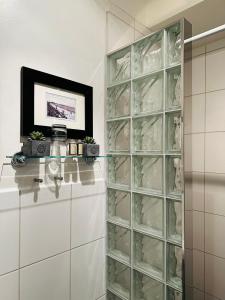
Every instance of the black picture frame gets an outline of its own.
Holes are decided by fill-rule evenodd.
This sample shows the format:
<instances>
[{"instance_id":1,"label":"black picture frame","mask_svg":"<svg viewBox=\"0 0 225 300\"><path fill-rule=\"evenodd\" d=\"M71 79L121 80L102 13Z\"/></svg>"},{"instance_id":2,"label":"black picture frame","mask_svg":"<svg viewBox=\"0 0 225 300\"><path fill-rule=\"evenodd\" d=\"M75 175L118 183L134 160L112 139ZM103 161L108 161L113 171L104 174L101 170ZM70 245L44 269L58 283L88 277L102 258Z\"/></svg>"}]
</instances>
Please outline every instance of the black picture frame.
<instances>
[{"instance_id":1,"label":"black picture frame","mask_svg":"<svg viewBox=\"0 0 225 300\"><path fill-rule=\"evenodd\" d=\"M51 137L51 127L47 126L40 126L34 124L34 84L42 84L48 86L52 88L60 89L66 91L83 95L85 99L85 130L73 129L68 129L67 133L68 139L82 139L86 136L93 136L93 88L89 86L53 75L39 71L23 66L21 69L21 138L26 137L33 131L40 131L47 137Z\"/></svg>"}]
</instances>

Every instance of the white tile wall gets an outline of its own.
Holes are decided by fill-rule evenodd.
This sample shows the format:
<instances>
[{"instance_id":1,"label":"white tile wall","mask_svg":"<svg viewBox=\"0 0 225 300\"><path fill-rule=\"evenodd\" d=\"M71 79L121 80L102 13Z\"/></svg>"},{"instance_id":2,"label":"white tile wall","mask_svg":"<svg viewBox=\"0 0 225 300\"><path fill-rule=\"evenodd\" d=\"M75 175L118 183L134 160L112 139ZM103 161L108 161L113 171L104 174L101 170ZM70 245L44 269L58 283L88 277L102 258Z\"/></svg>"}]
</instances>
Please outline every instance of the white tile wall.
<instances>
[{"instance_id":1,"label":"white tile wall","mask_svg":"<svg viewBox=\"0 0 225 300\"><path fill-rule=\"evenodd\" d=\"M95 300L99 298L105 294L105 258L104 260L105 252L105 243L104 239L100 239L72 250L71 255L71 300L75 300L79 299L86 300Z\"/></svg>"},{"instance_id":2,"label":"white tile wall","mask_svg":"<svg viewBox=\"0 0 225 300\"><path fill-rule=\"evenodd\" d=\"M225 89L224 90L217 91L211 92L206 94L206 132L221 131L225 131L225 121L224 117L225 105ZM225 85L224 84L224 89L225 87Z\"/></svg>"},{"instance_id":3,"label":"white tile wall","mask_svg":"<svg viewBox=\"0 0 225 300\"><path fill-rule=\"evenodd\" d=\"M205 136L205 172L224 173L225 173L225 154L224 156L225 150L225 132L215 132L211 133L206 133ZM201 159L200 156L199 159Z\"/></svg>"},{"instance_id":4,"label":"white tile wall","mask_svg":"<svg viewBox=\"0 0 225 300\"><path fill-rule=\"evenodd\" d=\"M198 289L202 291L204 291L204 267L205 269L204 262L204 252L199 251L197 250L193 250L193 286Z\"/></svg>"},{"instance_id":5,"label":"white tile wall","mask_svg":"<svg viewBox=\"0 0 225 300\"><path fill-rule=\"evenodd\" d=\"M203 132L198 134L189 134L184 136L185 157L185 171L188 172L204 172L204 136Z\"/></svg>"},{"instance_id":6,"label":"white tile wall","mask_svg":"<svg viewBox=\"0 0 225 300\"><path fill-rule=\"evenodd\" d=\"M4 275L0 277L0 299L3 300L19 300L19 271L15 271L17 272L12 272L8 274Z\"/></svg>"},{"instance_id":7,"label":"white tile wall","mask_svg":"<svg viewBox=\"0 0 225 300\"><path fill-rule=\"evenodd\" d=\"M32 265L21 269L20 274L20 300L63 300L70 300L70 252L62 254Z\"/></svg>"}]
</instances>

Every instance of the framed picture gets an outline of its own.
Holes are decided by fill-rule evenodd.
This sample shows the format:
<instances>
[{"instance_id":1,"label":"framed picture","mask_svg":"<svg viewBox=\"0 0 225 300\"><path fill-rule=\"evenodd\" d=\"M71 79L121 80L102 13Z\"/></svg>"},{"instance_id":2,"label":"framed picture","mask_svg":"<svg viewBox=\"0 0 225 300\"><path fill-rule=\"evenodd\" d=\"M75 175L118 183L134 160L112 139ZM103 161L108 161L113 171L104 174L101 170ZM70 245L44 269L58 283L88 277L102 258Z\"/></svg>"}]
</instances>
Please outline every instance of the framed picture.
<instances>
[{"instance_id":1,"label":"framed picture","mask_svg":"<svg viewBox=\"0 0 225 300\"><path fill-rule=\"evenodd\" d=\"M47 137L51 137L51 126L54 124L62 124L67 126L68 138L75 139L81 139L87 136L93 136L93 88L89 86L66 79L35 70L23 66L21 69L21 136L28 136L33 130L42 132Z\"/></svg>"}]
</instances>

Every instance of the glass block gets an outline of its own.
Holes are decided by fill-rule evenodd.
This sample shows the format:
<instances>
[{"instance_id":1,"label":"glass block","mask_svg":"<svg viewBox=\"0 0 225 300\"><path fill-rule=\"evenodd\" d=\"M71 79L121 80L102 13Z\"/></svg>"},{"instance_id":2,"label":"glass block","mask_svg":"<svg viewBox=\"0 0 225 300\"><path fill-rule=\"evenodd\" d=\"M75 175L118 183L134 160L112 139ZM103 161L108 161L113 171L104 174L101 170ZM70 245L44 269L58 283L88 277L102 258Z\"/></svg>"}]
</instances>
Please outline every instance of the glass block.
<instances>
[{"instance_id":1,"label":"glass block","mask_svg":"<svg viewBox=\"0 0 225 300\"><path fill-rule=\"evenodd\" d=\"M133 196L133 209L134 227L137 229L143 230L152 234L160 236L163 236L163 223L164 225L163 218L164 214L163 213L164 203L164 199L162 198L151 196L134 193Z\"/></svg>"},{"instance_id":2,"label":"glass block","mask_svg":"<svg viewBox=\"0 0 225 300\"><path fill-rule=\"evenodd\" d=\"M131 70L131 55L130 46L126 48L121 50L109 56L108 60L109 66L108 71L109 69L109 75L108 80L111 84L119 82L126 80L130 78Z\"/></svg>"},{"instance_id":3,"label":"glass block","mask_svg":"<svg viewBox=\"0 0 225 300\"><path fill-rule=\"evenodd\" d=\"M134 248L134 262L135 266L140 268L152 275L161 279L163 279L164 275L164 244L163 242L159 240L146 235L140 234L142 233L135 232L134 235L134 242L133 240Z\"/></svg>"},{"instance_id":4,"label":"glass block","mask_svg":"<svg viewBox=\"0 0 225 300\"><path fill-rule=\"evenodd\" d=\"M181 32L180 23L178 23L174 25L167 29L167 64L170 65L177 64L181 62Z\"/></svg>"},{"instance_id":5,"label":"glass block","mask_svg":"<svg viewBox=\"0 0 225 300\"><path fill-rule=\"evenodd\" d=\"M166 109L168 110L181 108L182 96L182 91L181 86L182 88L181 68L180 67L177 67L167 70L167 85L166 104Z\"/></svg>"},{"instance_id":6,"label":"glass block","mask_svg":"<svg viewBox=\"0 0 225 300\"><path fill-rule=\"evenodd\" d=\"M183 252L182 248L171 244L167 244L167 282L180 289L182 289L182 264Z\"/></svg>"},{"instance_id":7,"label":"glass block","mask_svg":"<svg viewBox=\"0 0 225 300\"><path fill-rule=\"evenodd\" d=\"M163 120L162 115L153 115L155 116L146 117L142 117L133 119L133 129L134 139L133 137L134 145L134 150L137 151L146 151L161 152L162 150L162 134Z\"/></svg>"},{"instance_id":8,"label":"glass block","mask_svg":"<svg viewBox=\"0 0 225 300\"><path fill-rule=\"evenodd\" d=\"M109 223L108 224L108 253L113 255L123 260L128 263L130 262L130 252L131 244L130 246L131 238L131 234L129 229L116 225Z\"/></svg>"},{"instance_id":9,"label":"glass block","mask_svg":"<svg viewBox=\"0 0 225 300\"><path fill-rule=\"evenodd\" d=\"M130 216L131 206L130 193L121 191L120 190L108 189L108 218L123 224L128 225L130 224Z\"/></svg>"},{"instance_id":10,"label":"glass block","mask_svg":"<svg viewBox=\"0 0 225 300\"><path fill-rule=\"evenodd\" d=\"M120 298L109 291L107 291L107 300L121 300L121 298Z\"/></svg>"},{"instance_id":11,"label":"glass block","mask_svg":"<svg viewBox=\"0 0 225 300\"><path fill-rule=\"evenodd\" d=\"M134 187L141 190L146 191L150 191L156 193L160 193L160 195L163 191L163 158L160 156L141 156L137 155L133 157Z\"/></svg>"},{"instance_id":12,"label":"glass block","mask_svg":"<svg viewBox=\"0 0 225 300\"><path fill-rule=\"evenodd\" d=\"M120 186L124 188L129 188L130 184L130 175L131 169L130 156L128 155L119 155L117 156L113 155L108 161L108 174L109 178L108 179L110 184L116 185Z\"/></svg>"},{"instance_id":13,"label":"glass block","mask_svg":"<svg viewBox=\"0 0 225 300\"><path fill-rule=\"evenodd\" d=\"M154 71L155 70L159 70L163 65L163 31L161 31L143 39L138 42L134 45L134 75L136 76Z\"/></svg>"},{"instance_id":14,"label":"glass block","mask_svg":"<svg viewBox=\"0 0 225 300\"><path fill-rule=\"evenodd\" d=\"M160 282L153 279L139 272L135 271L134 272L134 299L137 300L163 300L164 298L164 285Z\"/></svg>"},{"instance_id":15,"label":"glass block","mask_svg":"<svg viewBox=\"0 0 225 300\"><path fill-rule=\"evenodd\" d=\"M167 235L168 239L181 243L182 241L182 205L181 201L179 201L167 199Z\"/></svg>"},{"instance_id":16,"label":"glass block","mask_svg":"<svg viewBox=\"0 0 225 300\"><path fill-rule=\"evenodd\" d=\"M112 121L108 122L108 147L109 151L120 151L118 152L125 151L129 151L130 147L130 124L129 120L122 120L118 121Z\"/></svg>"},{"instance_id":17,"label":"glass block","mask_svg":"<svg viewBox=\"0 0 225 300\"><path fill-rule=\"evenodd\" d=\"M180 198L182 194L183 188L183 168L182 161L181 157L175 156L167 156L166 166L167 170L166 183L166 189L167 195L168 195Z\"/></svg>"},{"instance_id":18,"label":"glass block","mask_svg":"<svg viewBox=\"0 0 225 300\"><path fill-rule=\"evenodd\" d=\"M180 152L182 148L182 127L183 127L182 123L181 112L174 112L172 113L167 113L166 116L166 148L167 152Z\"/></svg>"},{"instance_id":19,"label":"glass block","mask_svg":"<svg viewBox=\"0 0 225 300\"><path fill-rule=\"evenodd\" d=\"M107 275L108 282L108 286L111 290L116 292L119 295L127 299L130 299L131 277L131 272L129 267L113 259L108 257L108 269L107 267L108 273L108 277Z\"/></svg>"},{"instance_id":20,"label":"glass block","mask_svg":"<svg viewBox=\"0 0 225 300\"><path fill-rule=\"evenodd\" d=\"M167 288L167 300L180 300L184 299L182 297L182 293L178 291L173 289L174 288L168 287Z\"/></svg>"},{"instance_id":21,"label":"glass block","mask_svg":"<svg viewBox=\"0 0 225 300\"><path fill-rule=\"evenodd\" d=\"M133 98L134 103L133 108L134 114L149 113L162 111L163 101L163 93L164 85L163 72L158 72L158 73L133 81L133 94L134 100Z\"/></svg>"},{"instance_id":22,"label":"glass block","mask_svg":"<svg viewBox=\"0 0 225 300\"><path fill-rule=\"evenodd\" d=\"M118 85L114 87L108 89L107 94L108 99L107 108L107 115L108 119L113 118L121 117L124 116L128 116L130 113L130 103L131 87L130 83L126 83L124 84Z\"/></svg>"}]
</instances>

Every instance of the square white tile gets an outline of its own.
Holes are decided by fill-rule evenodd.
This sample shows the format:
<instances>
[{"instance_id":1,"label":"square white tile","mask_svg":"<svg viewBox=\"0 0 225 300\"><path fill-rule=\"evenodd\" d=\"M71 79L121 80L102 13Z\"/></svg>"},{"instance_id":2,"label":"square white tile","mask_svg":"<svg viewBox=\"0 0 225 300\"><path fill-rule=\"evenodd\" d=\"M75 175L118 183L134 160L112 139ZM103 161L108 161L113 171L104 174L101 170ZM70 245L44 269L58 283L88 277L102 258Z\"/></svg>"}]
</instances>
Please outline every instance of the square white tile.
<instances>
[{"instance_id":1,"label":"square white tile","mask_svg":"<svg viewBox=\"0 0 225 300\"><path fill-rule=\"evenodd\" d=\"M20 300L63 300L70 300L70 252L65 253L32 265L21 269L20 274Z\"/></svg>"},{"instance_id":2,"label":"square white tile","mask_svg":"<svg viewBox=\"0 0 225 300\"><path fill-rule=\"evenodd\" d=\"M204 290L204 252L196 250L193 250L193 286L199 290L205 291Z\"/></svg>"},{"instance_id":3,"label":"square white tile","mask_svg":"<svg viewBox=\"0 0 225 300\"><path fill-rule=\"evenodd\" d=\"M38 261L57 254L69 249L70 247L70 215L71 201L63 201L50 204L41 205L28 208L23 208L21 211L21 249L20 253L21 261L21 267Z\"/></svg>"},{"instance_id":4,"label":"square white tile","mask_svg":"<svg viewBox=\"0 0 225 300\"><path fill-rule=\"evenodd\" d=\"M215 132L213 133L206 133L205 138L205 172L225 173L225 154L224 156L225 150L225 132Z\"/></svg>"},{"instance_id":5,"label":"square white tile","mask_svg":"<svg viewBox=\"0 0 225 300\"><path fill-rule=\"evenodd\" d=\"M6 210L19 208L19 190L9 188L11 189L1 189L0 192L0 211L2 211Z\"/></svg>"},{"instance_id":6,"label":"square white tile","mask_svg":"<svg viewBox=\"0 0 225 300\"><path fill-rule=\"evenodd\" d=\"M225 89L225 48L222 48L206 54L206 91L213 91L221 89Z\"/></svg>"},{"instance_id":7,"label":"square white tile","mask_svg":"<svg viewBox=\"0 0 225 300\"><path fill-rule=\"evenodd\" d=\"M102 194L106 192L106 184L104 179L101 179L97 180L91 184L81 184L80 182L75 184L72 184L72 199L85 197L86 196L90 196L98 194Z\"/></svg>"},{"instance_id":8,"label":"square white tile","mask_svg":"<svg viewBox=\"0 0 225 300\"><path fill-rule=\"evenodd\" d=\"M192 210L204 211L204 173L196 172L187 172L189 173L185 173L185 209L188 210Z\"/></svg>"},{"instance_id":9,"label":"square white tile","mask_svg":"<svg viewBox=\"0 0 225 300\"><path fill-rule=\"evenodd\" d=\"M105 294L105 239L101 239L88 244L77 248L71 251L71 300L75 300L79 299L86 300L95 300L99 298Z\"/></svg>"},{"instance_id":10,"label":"square white tile","mask_svg":"<svg viewBox=\"0 0 225 300\"><path fill-rule=\"evenodd\" d=\"M0 277L0 299L5 300L19 300L19 272L17 271L1 276Z\"/></svg>"},{"instance_id":11,"label":"square white tile","mask_svg":"<svg viewBox=\"0 0 225 300\"><path fill-rule=\"evenodd\" d=\"M219 131L225 131L225 121L224 117L225 105L225 90L221 90L219 91L211 92L206 94L206 132Z\"/></svg>"},{"instance_id":12,"label":"square white tile","mask_svg":"<svg viewBox=\"0 0 225 300\"><path fill-rule=\"evenodd\" d=\"M185 172L204 172L204 136L203 132L198 134L189 134L184 136L184 168Z\"/></svg>"},{"instance_id":13,"label":"square white tile","mask_svg":"<svg viewBox=\"0 0 225 300\"><path fill-rule=\"evenodd\" d=\"M193 211L193 248L196 249L203 251L204 251L204 212Z\"/></svg>"}]
</instances>

